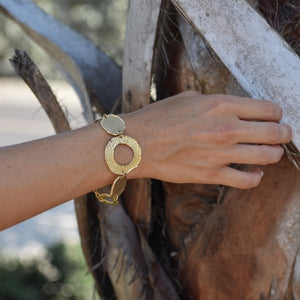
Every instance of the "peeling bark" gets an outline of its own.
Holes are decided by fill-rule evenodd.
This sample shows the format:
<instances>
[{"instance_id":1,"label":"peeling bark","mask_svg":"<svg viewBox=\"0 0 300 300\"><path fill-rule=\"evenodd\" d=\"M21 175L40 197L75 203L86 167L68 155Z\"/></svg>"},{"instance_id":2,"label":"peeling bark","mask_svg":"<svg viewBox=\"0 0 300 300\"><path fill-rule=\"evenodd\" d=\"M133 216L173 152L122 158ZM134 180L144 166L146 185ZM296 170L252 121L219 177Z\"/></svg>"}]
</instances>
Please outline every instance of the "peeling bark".
<instances>
[{"instance_id":1,"label":"peeling bark","mask_svg":"<svg viewBox=\"0 0 300 300\"><path fill-rule=\"evenodd\" d=\"M46 80L44 78L39 69L27 54L25 51L16 50L15 56L10 61L16 72L26 83L30 88L41 104L57 133L70 129L67 119L55 96ZM109 283L99 268L95 268L100 258L97 248L95 241L99 236L97 219L93 218L95 210L92 206L96 203L91 201L95 199L88 199L88 195L87 195L74 199L74 203L83 252L87 262L88 267L95 279L97 289L100 295L112 293L110 289L107 293L106 291L109 287ZM101 284L106 281L106 285Z\"/></svg>"},{"instance_id":2,"label":"peeling bark","mask_svg":"<svg viewBox=\"0 0 300 300\"><path fill-rule=\"evenodd\" d=\"M96 202L92 194L75 202L82 244L87 261L96 281L99 294L105 299L173 299L198 299L300 299L300 219L300 175L285 156L278 164L264 167L265 176L259 187L247 191L213 185L176 184L152 181L152 188L149 180L130 181L121 206L107 207ZM130 4L123 71L123 110L130 112L150 103L150 89L153 82L156 86L157 98L161 99L189 89L195 89L205 94L216 93L225 93L241 96L264 92L266 96L277 93L264 71L278 73L277 60L285 75L299 75L297 64L286 70L289 65L280 57L276 57L276 62L251 66L251 72L244 68L252 54L243 43L238 56L232 57L239 62L235 70L228 62L218 47L227 43L222 39L217 47L209 33L220 33L227 25L220 29L220 23L210 24L213 13L217 13L216 20L227 14L225 9L215 12L212 8L222 4L233 9L228 1L221 2L173 0L188 22L181 18L169 1L132 0ZM69 70L74 70L85 80L81 53L65 51L62 47L57 53L64 52L63 56L68 55ZM38 36L37 41L44 43L44 38L19 17L14 16L32 36ZM242 87L246 87L243 76L249 79L255 70L264 84L263 88L257 81L250 82L246 92ZM244 0L238 0L235 4L248 8L243 13L261 21L257 15ZM16 3L29 4L24 0L14 0L10 2L0 0L0 6L13 7ZM282 85L280 89L290 95L293 91ZM273 32L264 22L263 29L259 34L264 35L266 29ZM97 65L97 56L92 56L91 65ZM233 34L240 29L239 24L234 30L230 24ZM284 56L288 51L294 57L292 50L283 49ZM115 85L120 90L120 75ZM91 72L92 79L97 81L96 73ZM246 24L250 20L244 19L241 26ZM93 97L93 91L88 89L89 96ZM113 103L109 99L107 109ZM231 38L226 33L222 38ZM205 31L208 24L210 32Z\"/></svg>"},{"instance_id":3,"label":"peeling bark","mask_svg":"<svg viewBox=\"0 0 300 300\"><path fill-rule=\"evenodd\" d=\"M222 204L217 207L207 217L205 221L193 233L188 250L189 254L182 271L185 286L195 299L248 299L268 299L271 292L273 299L283 299L289 288L289 276L297 271L295 262L298 252L300 237L300 225L298 221L300 216L299 188L300 174L285 157L280 163L264 168L265 175L263 181L257 188L245 191L244 190L230 189L227 193ZM292 286L292 293L299 298L297 281Z\"/></svg>"},{"instance_id":4,"label":"peeling bark","mask_svg":"<svg viewBox=\"0 0 300 300\"><path fill-rule=\"evenodd\" d=\"M23 79L32 91L39 101L41 105L45 111L51 122L54 128L56 133L58 133L66 130L70 130L69 124L52 90L48 84L38 68L30 58L25 51L15 50L15 54L13 58L10 59L11 64L15 70L18 75Z\"/></svg>"},{"instance_id":5,"label":"peeling bark","mask_svg":"<svg viewBox=\"0 0 300 300\"><path fill-rule=\"evenodd\" d=\"M300 89L299 81L300 67L300 59L278 33L270 27L267 23L251 6L246 0L238 0L234 2L227 0L220 0L212 2L209 0L172 0L181 13L200 35L202 35L222 61L239 82L244 89L254 98L263 99L268 99L280 104L284 111L283 122L291 125L294 130L294 142L297 147L300 147L300 130L299 119L295 109L299 107Z\"/></svg>"},{"instance_id":6,"label":"peeling bark","mask_svg":"<svg viewBox=\"0 0 300 300\"><path fill-rule=\"evenodd\" d=\"M299 231L299 173L285 157L279 164L265 168L265 177L260 187L247 191L228 189L221 195L217 187L201 185L180 185L164 183L166 194L166 216L169 240L179 267L181 281L189 299L284 299L298 298L299 283L298 256L298 249L300 244ZM156 61L168 60L169 65L161 72L159 62L156 75L159 96L163 97L191 88L195 88L204 93L228 93L242 96L247 94L233 77L221 60L216 57L213 50L198 36L191 26L182 21L175 25L176 17L167 27L168 33L172 27L171 37L177 36L172 41L163 45L165 57ZM182 35L182 39L176 32L178 25Z\"/></svg>"},{"instance_id":7,"label":"peeling bark","mask_svg":"<svg viewBox=\"0 0 300 300\"><path fill-rule=\"evenodd\" d=\"M102 235L104 239L102 243L106 257L107 270L118 299L168 299L172 300L179 299L173 286L151 249L146 238L149 231L151 218L151 208L150 179L141 179L128 182L124 196L124 204L131 220L126 214L121 207L115 208L101 208L99 220L104 220L101 227L104 231ZM160 1L151 2L147 1L130 1L125 46L125 53L123 71L123 112L133 111L150 103L150 95L152 63L160 6ZM114 228L112 223L107 226L108 215L116 216L115 221L122 224L120 228ZM137 237L134 225L138 228L139 240ZM137 43L141 46L136 47Z\"/></svg>"},{"instance_id":8,"label":"peeling bark","mask_svg":"<svg viewBox=\"0 0 300 300\"><path fill-rule=\"evenodd\" d=\"M150 103L150 94L152 71L152 65L155 42L159 16L160 12L161 0L150 1L132 0L129 3L129 7L126 31L126 36L124 50L123 83L123 99L122 104L124 112L130 112L138 109ZM125 195L125 204L128 212L134 221L146 234L149 229L151 217L151 184L149 179L136 179L128 183Z\"/></svg>"}]
</instances>

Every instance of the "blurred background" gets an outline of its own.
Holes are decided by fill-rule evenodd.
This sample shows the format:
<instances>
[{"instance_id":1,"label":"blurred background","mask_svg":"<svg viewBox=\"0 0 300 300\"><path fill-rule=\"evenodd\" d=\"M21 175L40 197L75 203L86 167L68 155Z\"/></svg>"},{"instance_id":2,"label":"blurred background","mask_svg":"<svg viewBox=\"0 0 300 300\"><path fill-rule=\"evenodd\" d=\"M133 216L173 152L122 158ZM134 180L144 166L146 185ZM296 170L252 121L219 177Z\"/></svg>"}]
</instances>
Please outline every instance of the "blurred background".
<instances>
[{"instance_id":1,"label":"blurred background","mask_svg":"<svg viewBox=\"0 0 300 300\"><path fill-rule=\"evenodd\" d=\"M11 300L24 299L28 300L41 299L99 299L95 294L92 278L89 274L81 251L73 205L71 201L6 230L0 232L0 299ZM38 66L50 84L59 101L68 113L72 127L81 127L84 123L81 106L77 97L71 86L66 82L56 66L43 50L26 35L19 26L1 14L0 16L0 146L20 143L54 134L53 128L35 97L23 81L17 78L9 62L9 58L13 56L15 48L25 50ZM120 65L122 65L123 46L127 9L127 0L55 0L51 1L41 0L35 0L34 2L61 22L66 24L87 37Z\"/></svg>"}]
</instances>

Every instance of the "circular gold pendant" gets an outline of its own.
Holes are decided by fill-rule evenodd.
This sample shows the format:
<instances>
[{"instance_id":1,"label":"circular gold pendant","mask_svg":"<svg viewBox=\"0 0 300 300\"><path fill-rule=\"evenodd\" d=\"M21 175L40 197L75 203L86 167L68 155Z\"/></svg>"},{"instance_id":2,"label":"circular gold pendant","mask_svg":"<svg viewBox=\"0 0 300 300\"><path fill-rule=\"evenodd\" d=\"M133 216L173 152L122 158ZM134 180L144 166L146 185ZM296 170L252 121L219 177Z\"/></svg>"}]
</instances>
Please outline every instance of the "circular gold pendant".
<instances>
[{"instance_id":1,"label":"circular gold pendant","mask_svg":"<svg viewBox=\"0 0 300 300\"><path fill-rule=\"evenodd\" d=\"M103 116L100 122L101 122L101 125L107 133L116 136L121 135L125 130L126 128L124 120L122 119L118 116L113 114L108 114L110 115L103 115Z\"/></svg>"},{"instance_id":2,"label":"circular gold pendant","mask_svg":"<svg viewBox=\"0 0 300 300\"><path fill-rule=\"evenodd\" d=\"M108 143L105 148L105 159L110 170L115 174L120 175L129 173L132 170L136 168L139 164L141 160L141 149L137 142L132 138L124 135L122 136L113 137ZM121 144L122 144L126 145L132 149L133 153L133 158L129 164L125 165L121 165L116 162L114 156L114 152L116 147Z\"/></svg>"}]
</instances>

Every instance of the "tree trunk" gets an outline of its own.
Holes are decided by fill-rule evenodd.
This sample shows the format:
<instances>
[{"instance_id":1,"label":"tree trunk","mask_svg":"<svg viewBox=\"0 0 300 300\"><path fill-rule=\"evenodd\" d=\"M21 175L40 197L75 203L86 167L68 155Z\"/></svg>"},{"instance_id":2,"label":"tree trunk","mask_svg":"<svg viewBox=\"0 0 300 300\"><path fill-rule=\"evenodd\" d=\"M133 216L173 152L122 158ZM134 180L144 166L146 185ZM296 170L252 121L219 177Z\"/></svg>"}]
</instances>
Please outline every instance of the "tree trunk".
<instances>
[{"instance_id":1,"label":"tree trunk","mask_svg":"<svg viewBox=\"0 0 300 300\"><path fill-rule=\"evenodd\" d=\"M84 253L97 285L97 290L103 299L171 299L300 299L300 231L299 172L285 156L279 163L264 168L264 178L259 187L247 191L215 185L187 184L174 184L147 179L129 181L121 204L116 207L108 207L97 202L92 194L76 202L77 215ZM129 7L123 70L122 107L124 112L132 111L150 103L189 89L195 89L204 94L221 93L243 96L270 95L275 98L285 94L295 96L287 86L299 82L298 78L286 79L292 74L299 77L299 58L294 55L300 53L299 14L300 4L298 0L284 0L280 1L258 0L249 1L290 44L294 50L288 50L295 61L293 73L288 71L284 60L280 57L280 69L275 61L267 63L247 85L244 78L249 79L261 65L254 65L245 70L246 63L253 53L241 43L240 58L222 55L228 40L218 39L216 43L208 34L205 26L209 25L212 32L217 33L218 27L197 21L210 16L212 5L230 3L225 1L149 0L130 0ZM29 22L16 15L14 5L27 5L29 1L0 1L0 6L55 57L62 52L73 59L61 59L61 63L69 72L74 66L83 92L87 94L82 101L103 111L110 112L118 95L110 92L114 84L121 90L119 70L96 49L79 38L77 43L86 45L86 51L96 53L93 60L87 62L91 69L86 69L72 47L67 42L62 45L45 31L38 31L33 20ZM105 84L96 89L99 76L108 76L108 86L105 97L100 97ZM239 0L234 4L241 5L257 19L262 19L244 0ZM278 76L279 69L287 75L283 83L272 81L272 69ZM259 32L261 37L268 33L275 34L269 26L264 23L265 32ZM217 11L214 20L225 11ZM107 65L107 69L100 68L104 61ZM236 65L232 67L232 57L236 60ZM242 169L248 166L235 166ZM285 88L277 89L278 85Z\"/></svg>"},{"instance_id":2,"label":"tree trunk","mask_svg":"<svg viewBox=\"0 0 300 300\"><path fill-rule=\"evenodd\" d=\"M300 239L298 222L300 214L298 183L299 177L298 172L286 156L280 163L264 168L265 175L263 181L258 188L247 191L209 185L181 185L166 183L155 183L154 187L158 189L158 193L152 192L152 212L156 207L166 212L162 217L166 223L159 226L160 218L152 218L153 230L149 237L150 244L153 237L163 233L164 224L167 230L168 240L163 239L156 254L164 253L162 263L172 279L180 279L184 289L177 288L183 298L196 299L290 299L299 297L299 266L298 251ZM158 99L163 98L188 89L196 89L204 93L223 93L246 96L253 91L259 91L256 95L261 94L264 88L266 94L275 97L286 97L288 89L293 98L299 94L296 76L299 72L299 59L292 53L293 70L288 70L288 64L284 67L284 58L280 63L281 74L285 73L291 80L287 79L273 87L274 82L269 75L265 74L272 84L265 83L263 89L251 81L252 87L245 91L213 50L192 26L183 20L167 1L165 1L160 19L160 30L156 42L156 54L154 58L153 74ZM292 89L283 88L279 93L279 85L294 84ZM193 1L178 1L190 8ZM292 113L287 116L292 124L296 113ZM241 48L241 55L247 55L248 48ZM277 63L273 69L276 78L279 69ZM189 11L188 20L192 13L198 14L196 9ZM178 273L171 272L170 267L178 268ZM240 82L245 82L239 74L235 74ZM262 77L267 68L262 65ZM293 104L287 100L283 106ZM292 111L289 107L284 111ZM157 245L151 245L155 250Z\"/></svg>"}]
</instances>

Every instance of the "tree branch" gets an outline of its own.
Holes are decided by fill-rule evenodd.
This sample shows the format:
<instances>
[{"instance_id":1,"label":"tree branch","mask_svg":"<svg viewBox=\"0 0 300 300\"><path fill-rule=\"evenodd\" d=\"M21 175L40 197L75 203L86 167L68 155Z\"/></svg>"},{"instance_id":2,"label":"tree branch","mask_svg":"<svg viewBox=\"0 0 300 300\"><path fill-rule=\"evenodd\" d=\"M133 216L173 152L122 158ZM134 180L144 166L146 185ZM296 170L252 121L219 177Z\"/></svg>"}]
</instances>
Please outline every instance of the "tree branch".
<instances>
[{"instance_id":1,"label":"tree branch","mask_svg":"<svg viewBox=\"0 0 300 300\"><path fill-rule=\"evenodd\" d=\"M70 130L69 124L52 90L38 68L25 51L19 50L16 49L14 57L10 59L10 62L16 72L26 83L35 95L39 101L43 108L47 114L56 132L61 132L66 130Z\"/></svg>"}]
</instances>

